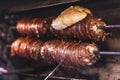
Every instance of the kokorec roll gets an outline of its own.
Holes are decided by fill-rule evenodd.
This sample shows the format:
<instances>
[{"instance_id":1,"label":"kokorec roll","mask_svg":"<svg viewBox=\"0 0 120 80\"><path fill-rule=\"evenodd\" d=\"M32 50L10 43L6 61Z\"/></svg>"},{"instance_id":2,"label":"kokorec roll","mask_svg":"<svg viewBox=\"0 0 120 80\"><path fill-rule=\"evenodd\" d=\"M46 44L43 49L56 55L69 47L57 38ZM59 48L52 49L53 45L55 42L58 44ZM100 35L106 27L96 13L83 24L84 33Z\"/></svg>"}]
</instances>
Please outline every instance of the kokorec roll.
<instances>
[{"instance_id":1,"label":"kokorec roll","mask_svg":"<svg viewBox=\"0 0 120 80\"><path fill-rule=\"evenodd\" d=\"M26 18L19 21L18 20L17 27L17 31L23 36L38 36L36 37L46 36L46 34L49 35L48 31L49 33L49 30L53 17L49 17L47 18Z\"/></svg>"},{"instance_id":2,"label":"kokorec roll","mask_svg":"<svg viewBox=\"0 0 120 80\"><path fill-rule=\"evenodd\" d=\"M41 54L40 53L42 45L43 47L43 42L37 39L33 39L26 37L28 38L19 38L15 41L12 43L11 48L11 56L17 55L18 56L25 57L25 58L37 60L41 58Z\"/></svg>"},{"instance_id":3,"label":"kokorec roll","mask_svg":"<svg viewBox=\"0 0 120 80\"><path fill-rule=\"evenodd\" d=\"M83 40L81 41L88 40L97 41L102 40L103 42L107 34L102 28L106 26L105 22L103 21L99 18L95 17L89 9L78 6L72 6L67 9L66 9L62 12L61 13L58 17L39 18L28 18L20 20L17 25L17 30L21 35L26 36L33 36L42 37L51 36L51 37L55 36L56 38L63 39L68 39L66 40L72 39Z\"/></svg>"},{"instance_id":4,"label":"kokorec roll","mask_svg":"<svg viewBox=\"0 0 120 80\"><path fill-rule=\"evenodd\" d=\"M73 42L64 41L58 40L53 40L45 42L42 48L41 49L41 55L43 59L53 62L58 62L58 63L62 60L64 60L63 65L78 67L83 67L93 65L100 57L99 55L94 53L94 52L98 51L98 47L94 44L83 43Z\"/></svg>"},{"instance_id":5,"label":"kokorec roll","mask_svg":"<svg viewBox=\"0 0 120 80\"><path fill-rule=\"evenodd\" d=\"M78 6L72 6L62 12L56 19L54 19L50 28L50 32L54 35L59 38L72 39L87 40L94 40L92 41L104 40L105 36L106 36L106 32L102 29L101 28L101 27L105 27L106 24L101 19L96 17L92 15L91 11L85 8Z\"/></svg>"},{"instance_id":6,"label":"kokorec roll","mask_svg":"<svg viewBox=\"0 0 120 80\"><path fill-rule=\"evenodd\" d=\"M13 43L11 47L11 54L12 56L16 55L27 58L37 60L42 59L46 61L48 60L49 62L54 63L58 63L62 60L64 60L63 65L75 67L86 67L94 64L100 57L98 54L95 54L96 51L98 51L98 47L94 44L84 43L75 42L71 42L59 40L54 40L48 41L44 43L41 41L37 39L25 38L20 38L18 39L14 42Z\"/></svg>"}]
</instances>

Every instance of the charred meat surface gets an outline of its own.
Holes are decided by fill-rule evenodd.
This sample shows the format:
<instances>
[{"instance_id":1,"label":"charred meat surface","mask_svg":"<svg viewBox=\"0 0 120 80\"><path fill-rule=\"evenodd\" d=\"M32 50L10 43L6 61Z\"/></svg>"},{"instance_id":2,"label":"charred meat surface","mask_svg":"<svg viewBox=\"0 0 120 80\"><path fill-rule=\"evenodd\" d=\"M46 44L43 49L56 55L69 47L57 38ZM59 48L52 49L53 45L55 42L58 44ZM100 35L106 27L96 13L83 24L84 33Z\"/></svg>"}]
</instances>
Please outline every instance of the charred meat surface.
<instances>
[{"instance_id":1,"label":"charred meat surface","mask_svg":"<svg viewBox=\"0 0 120 80\"><path fill-rule=\"evenodd\" d=\"M29 18L20 20L17 25L17 30L21 35L26 36L33 36L33 35L38 37L45 36L43 37L48 36L54 36L60 39L69 39L86 40L98 41L100 40L104 41L105 37L107 34L102 28L106 26L105 22L101 20L101 19L94 16L93 15L91 11L89 9L78 6L71 6L71 7L67 9L62 12L61 13L58 17L54 18L56 17L39 18Z\"/></svg>"},{"instance_id":2,"label":"charred meat surface","mask_svg":"<svg viewBox=\"0 0 120 80\"><path fill-rule=\"evenodd\" d=\"M71 9L71 7L65 10L55 19L54 19L50 28L51 33L57 37L62 38L60 37L67 39L72 39L87 40L87 39L90 40L98 41L99 40L103 40L105 38L106 34L106 32L102 29L100 28L103 27L106 25L105 22L104 22L99 18L93 16L90 10L79 6L75 6L74 8L73 5ZM71 14L72 13L74 14Z\"/></svg>"},{"instance_id":3,"label":"charred meat surface","mask_svg":"<svg viewBox=\"0 0 120 80\"><path fill-rule=\"evenodd\" d=\"M58 63L62 60L64 60L63 64L69 66L73 66L78 68L87 66L87 67L94 64L99 58L100 56L93 53L96 51L98 51L98 47L94 44L82 43L75 42L71 42L59 40L52 40L50 41L45 42L42 48L41 49L41 55L43 59L53 62L58 62Z\"/></svg>"},{"instance_id":4,"label":"charred meat surface","mask_svg":"<svg viewBox=\"0 0 120 80\"><path fill-rule=\"evenodd\" d=\"M94 64L100 57L99 55L94 53L94 52L98 51L98 47L94 44L84 43L75 42L71 42L59 40L54 40L48 41L44 43L41 41L37 39L33 39L26 37L28 38L19 38L15 41L13 43L11 47L11 54L12 56L16 55L24 57L31 59L37 60L42 58L43 60L47 61L47 60L51 62L52 63L58 63L62 60L64 59L64 60L63 64L67 66L80 67L85 67L85 66L87 67Z\"/></svg>"},{"instance_id":5,"label":"charred meat surface","mask_svg":"<svg viewBox=\"0 0 120 80\"><path fill-rule=\"evenodd\" d=\"M42 44L43 46L43 42L37 39L25 38L18 38L17 40L12 43L11 48L11 56L18 55L16 56L21 56L27 58L37 60L41 57L40 51L41 49Z\"/></svg>"},{"instance_id":6,"label":"charred meat surface","mask_svg":"<svg viewBox=\"0 0 120 80\"><path fill-rule=\"evenodd\" d=\"M19 21L17 25L17 31L23 36L34 36L34 35L38 37L40 37L46 35L49 30L53 17L49 17L47 18L26 18Z\"/></svg>"}]
</instances>

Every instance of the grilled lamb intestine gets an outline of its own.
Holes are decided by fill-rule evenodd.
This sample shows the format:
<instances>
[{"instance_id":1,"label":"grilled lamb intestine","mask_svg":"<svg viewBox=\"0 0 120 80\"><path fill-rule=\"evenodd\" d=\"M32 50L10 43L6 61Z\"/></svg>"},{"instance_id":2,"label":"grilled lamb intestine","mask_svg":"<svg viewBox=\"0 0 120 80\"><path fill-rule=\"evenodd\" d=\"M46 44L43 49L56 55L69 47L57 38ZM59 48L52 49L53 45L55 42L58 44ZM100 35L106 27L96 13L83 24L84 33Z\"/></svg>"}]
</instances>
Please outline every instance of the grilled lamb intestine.
<instances>
[{"instance_id":1,"label":"grilled lamb intestine","mask_svg":"<svg viewBox=\"0 0 120 80\"><path fill-rule=\"evenodd\" d=\"M65 39L74 39L85 40L89 39L87 40L95 40L93 41L103 40L106 35L106 32L99 27L104 26L105 26L104 22L103 22L99 19L92 16L88 15L85 19L76 23L65 29L60 30L56 30L52 27L50 27L50 30L53 35L59 38L61 38L61 37Z\"/></svg>"},{"instance_id":2,"label":"grilled lamb intestine","mask_svg":"<svg viewBox=\"0 0 120 80\"><path fill-rule=\"evenodd\" d=\"M19 38L15 41L12 43L11 48L11 56L15 56L15 55L27 58L30 59L39 60L43 59L41 60L49 61L51 63L58 63L62 60L64 60L63 65L68 66L83 68L81 67L87 67L94 64L100 57L98 54L95 54L96 51L98 51L98 47L94 44L84 43L75 42L71 42L59 40L53 40L45 42L45 43L40 40L36 39L32 39L27 37L28 38Z\"/></svg>"},{"instance_id":3,"label":"grilled lamb intestine","mask_svg":"<svg viewBox=\"0 0 120 80\"><path fill-rule=\"evenodd\" d=\"M53 62L58 62L58 63L62 60L64 60L63 65L71 66L76 67L83 67L92 65L101 57L93 52L99 51L98 50L98 47L94 44L83 43L73 42L64 41L58 40L53 40L45 42L42 48L41 49L41 55L43 59Z\"/></svg>"},{"instance_id":4,"label":"grilled lamb intestine","mask_svg":"<svg viewBox=\"0 0 120 80\"><path fill-rule=\"evenodd\" d=\"M99 18L93 16L90 10L89 10L85 8L85 9L78 6L74 6L74 7L71 8L71 7L64 11L55 19L54 19L50 28L50 32L55 36L61 38L61 37L67 39L71 39L71 38L73 39L86 40L86 39L91 40L97 41L100 40L104 40L104 39L107 34L103 29L100 28L106 26L105 22L104 22Z\"/></svg>"},{"instance_id":5,"label":"grilled lamb intestine","mask_svg":"<svg viewBox=\"0 0 120 80\"><path fill-rule=\"evenodd\" d=\"M41 47L43 44L43 42L39 40L35 39L33 39L26 37L28 38L19 38L15 41L12 43L11 48L11 56L14 56L15 55L27 58L36 60L40 59L41 56L40 51Z\"/></svg>"},{"instance_id":6,"label":"grilled lamb intestine","mask_svg":"<svg viewBox=\"0 0 120 80\"><path fill-rule=\"evenodd\" d=\"M23 36L34 36L34 35L38 37L45 36L47 33L50 27L52 20L54 17L48 17L46 18L25 18L19 21L18 20L17 27L17 31Z\"/></svg>"},{"instance_id":7,"label":"grilled lamb intestine","mask_svg":"<svg viewBox=\"0 0 120 80\"><path fill-rule=\"evenodd\" d=\"M97 41L102 40L103 42L107 34L102 28L107 25L99 18L95 17L89 9L78 6L71 6L71 7L67 9L62 12L61 13L58 17L54 18L56 17L40 18L29 18L20 20L17 25L17 30L21 35L26 36L35 36L39 37L44 36L44 37L51 36L56 36L57 38L64 39L75 39L84 41L85 40L90 40Z\"/></svg>"}]
</instances>

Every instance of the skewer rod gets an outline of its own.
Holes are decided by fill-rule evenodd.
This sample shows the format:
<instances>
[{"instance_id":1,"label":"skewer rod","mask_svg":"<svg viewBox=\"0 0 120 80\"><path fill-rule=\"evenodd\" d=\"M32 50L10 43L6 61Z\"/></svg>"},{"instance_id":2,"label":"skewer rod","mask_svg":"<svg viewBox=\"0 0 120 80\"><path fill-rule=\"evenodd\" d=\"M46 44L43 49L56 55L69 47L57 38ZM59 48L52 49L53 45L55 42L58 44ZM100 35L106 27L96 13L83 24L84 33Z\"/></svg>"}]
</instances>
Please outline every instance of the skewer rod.
<instances>
[{"instance_id":1,"label":"skewer rod","mask_svg":"<svg viewBox=\"0 0 120 80\"><path fill-rule=\"evenodd\" d=\"M105 27L101 27L104 28L120 28L120 25L106 25ZM14 27L10 27L10 29L16 29L16 26L12 26Z\"/></svg>"},{"instance_id":2,"label":"skewer rod","mask_svg":"<svg viewBox=\"0 0 120 80\"><path fill-rule=\"evenodd\" d=\"M95 52L96 54L105 55L116 55L120 56L120 52L118 52L110 51L112 52L108 51L98 51L100 52ZM11 47L11 45L7 45L6 47Z\"/></svg>"},{"instance_id":3,"label":"skewer rod","mask_svg":"<svg viewBox=\"0 0 120 80\"><path fill-rule=\"evenodd\" d=\"M51 71L53 72L50 72L46 78L43 80L47 80L59 67L60 65L61 67L61 63L62 64L64 60L63 60Z\"/></svg>"},{"instance_id":4,"label":"skewer rod","mask_svg":"<svg viewBox=\"0 0 120 80\"><path fill-rule=\"evenodd\" d=\"M120 25L106 25L105 29L106 28L120 28Z\"/></svg>"},{"instance_id":5,"label":"skewer rod","mask_svg":"<svg viewBox=\"0 0 120 80\"><path fill-rule=\"evenodd\" d=\"M97 54L104 55L116 55L120 56L120 52L114 52L104 51L100 51L96 53L99 53Z\"/></svg>"}]
</instances>

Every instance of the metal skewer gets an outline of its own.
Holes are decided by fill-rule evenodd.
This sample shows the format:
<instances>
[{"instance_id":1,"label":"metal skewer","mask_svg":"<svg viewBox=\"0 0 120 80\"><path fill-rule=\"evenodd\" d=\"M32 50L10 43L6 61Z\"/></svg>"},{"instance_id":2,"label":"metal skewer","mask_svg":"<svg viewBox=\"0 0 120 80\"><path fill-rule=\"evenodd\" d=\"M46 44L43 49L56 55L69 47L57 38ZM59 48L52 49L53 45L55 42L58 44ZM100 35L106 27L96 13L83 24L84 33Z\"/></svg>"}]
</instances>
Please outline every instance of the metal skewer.
<instances>
[{"instance_id":1,"label":"metal skewer","mask_svg":"<svg viewBox=\"0 0 120 80\"><path fill-rule=\"evenodd\" d=\"M59 67L60 65L61 67L61 65L64 61L65 60L61 60L61 62L49 73L48 76L45 76L47 77L43 80L47 80Z\"/></svg>"},{"instance_id":2,"label":"metal skewer","mask_svg":"<svg viewBox=\"0 0 120 80\"><path fill-rule=\"evenodd\" d=\"M120 28L120 25L107 25L104 27L109 28Z\"/></svg>"},{"instance_id":3,"label":"metal skewer","mask_svg":"<svg viewBox=\"0 0 120 80\"><path fill-rule=\"evenodd\" d=\"M100 51L99 54L104 55L117 55L115 56L119 55L120 57L120 52L112 52L104 51Z\"/></svg>"},{"instance_id":4,"label":"metal skewer","mask_svg":"<svg viewBox=\"0 0 120 80\"><path fill-rule=\"evenodd\" d=\"M11 25L10 30L15 29L16 29L16 26L12 26Z\"/></svg>"},{"instance_id":5,"label":"metal skewer","mask_svg":"<svg viewBox=\"0 0 120 80\"><path fill-rule=\"evenodd\" d=\"M109 29L120 28L120 25L107 25L105 26L101 26L98 28L105 29Z\"/></svg>"},{"instance_id":6,"label":"metal skewer","mask_svg":"<svg viewBox=\"0 0 120 80\"><path fill-rule=\"evenodd\" d=\"M99 27L103 29L114 28L120 28L120 25L107 25L105 26L101 26ZM11 29L16 29L16 26L12 26L12 27L9 28Z\"/></svg>"},{"instance_id":7,"label":"metal skewer","mask_svg":"<svg viewBox=\"0 0 120 80\"><path fill-rule=\"evenodd\" d=\"M110 51L112 52L108 51L99 51L94 53L97 53L95 54L106 55L111 55L120 56L120 52L116 52Z\"/></svg>"}]
</instances>

